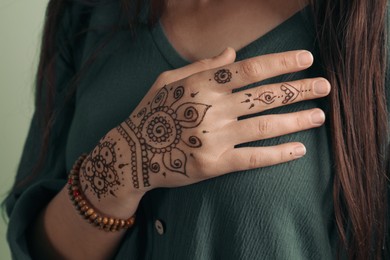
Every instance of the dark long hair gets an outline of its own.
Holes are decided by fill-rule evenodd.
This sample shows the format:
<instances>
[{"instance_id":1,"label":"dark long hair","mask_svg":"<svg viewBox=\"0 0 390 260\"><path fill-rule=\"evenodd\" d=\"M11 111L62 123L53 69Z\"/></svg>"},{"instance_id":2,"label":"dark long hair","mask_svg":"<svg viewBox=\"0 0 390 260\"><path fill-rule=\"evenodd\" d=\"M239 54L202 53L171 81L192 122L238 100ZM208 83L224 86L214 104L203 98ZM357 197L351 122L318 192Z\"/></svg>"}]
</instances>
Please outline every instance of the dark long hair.
<instances>
[{"instance_id":1,"label":"dark long hair","mask_svg":"<svg viewBox=\"0 0 390 260\"><path fill-rule=\"evenodd\" d=\"M387 63L386 44L386 8L387 0L325 0L319 1L311 0L317 33L317 40L324 72L333 87L329 98L332 144L335 176L333 185L335 221L338 231L340 244L339 256L346 256L350 259L384 259L389 251L385 249L385 242L388 232L386 224L388 216L387 190L388 180L386 165L388 161L386 157L388 138L387 113L385 95L385 80ZM46 155L53 117L53 100L55 73L53 60L56 52L55 39L55 32L66 4L70 0L50 0L47 11L43 37L41 54L37 77L38 109L41 113L43 142L40 159L36 168L37 172ZM129 19L128 26L134 25L134 10L138 10L142 0L138 0L136 5L131 6L132 0L120 0L123 14ZM155 23L163 11L165 0L150 0L150 24ZM96 4L100 1L82 1L90 5ZM41 99L46 100L45 105L40 107ZM41 90L43 85L46 85L45 91Z\"/></svg>"}]
</instances>

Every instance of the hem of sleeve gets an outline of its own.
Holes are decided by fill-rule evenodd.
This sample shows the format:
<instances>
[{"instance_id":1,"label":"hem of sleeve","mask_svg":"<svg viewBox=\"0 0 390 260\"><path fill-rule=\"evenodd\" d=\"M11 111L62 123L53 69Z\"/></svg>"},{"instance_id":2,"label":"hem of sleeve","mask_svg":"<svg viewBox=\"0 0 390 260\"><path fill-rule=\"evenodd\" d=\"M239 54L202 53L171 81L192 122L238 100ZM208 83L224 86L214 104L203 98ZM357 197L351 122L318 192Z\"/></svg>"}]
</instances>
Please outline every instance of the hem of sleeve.
<instances>
[{"instance_id":1,"label":"hem of sleeve","mask_svg":"<svg viewBox=\"0 0 390 260\"><path fill-rule=\"evenodd\" d=\"M32 259L28 247L26 235L31 225L38 215L47 205L52 199L63 187L65 185L64 180L42 180L29 188L17 199L9 219L10 219L7 230L7 238L13 259Z\"/></svg>"}]
</instances>

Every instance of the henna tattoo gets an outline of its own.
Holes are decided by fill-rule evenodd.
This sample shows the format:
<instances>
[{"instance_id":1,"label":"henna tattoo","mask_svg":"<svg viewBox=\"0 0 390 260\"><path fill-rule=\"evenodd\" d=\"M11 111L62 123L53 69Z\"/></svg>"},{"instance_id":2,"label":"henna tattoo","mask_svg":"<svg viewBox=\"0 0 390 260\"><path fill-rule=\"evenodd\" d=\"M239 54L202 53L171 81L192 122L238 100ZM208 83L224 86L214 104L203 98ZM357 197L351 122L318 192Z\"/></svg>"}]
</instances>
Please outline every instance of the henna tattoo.
<instances>
[{"instance_id":1,"label":"henna tattoo","mask_svg":"<svg viewBox=\"0 0 390 260\"><path fill-rule=\"evenodd\" d=\"M202 146L202 142L199 137L192 135L185 135L185 132L200 125L203 121L208 110L212 106L194 102L180 102L185 92L184 86L180 86L168 89L165 85L155 96L152 101L138 112L136 117L126 119L117 129L119 133L127 142L131 150L131 160L132 180L134 188L140 188L141 184L139 180L141 177L143 187L150 187L150 174L161 174L165 177L169 172L177 173L187 176L186 172L187 154L177 145L181 144L193 148L198 148ZM200 92L190 94L192 98Z\"/></svg>"},{"instance_id":2,"label":"henna tattoo","mask_svg":"<svg viewBox=\"0 0 390 260\"><path fill-rule=\"evenodd\" d=\"M219 69L214 75L214 80L220 84L224 84L230 82L232 77L232 73L227 69Z\"/></svg>"},{"instance_id":3,"label":"henna tattoo","mask_svg":"<svg viewBox=\"0 0 390 260\"><path fill-rule=\"evenodd\" d=\"M144 116L145 112L146 114L146 109L144 108L142 109L140 109L142 110L138 112L137 117L140 118L143 116Z\"/></svg>"},{"instance_id":4,"label":"henna tattoo","mask_svg":"<svg viewBox=\"0 0 390 260\"><path fill-rule=\"evenodd\" d=\"M305 89L300 91L291 85L287 83L283 83L280 87L280 90L285 94L283 95L276 95L274 92L270 91L266 91L264 92L256 98L252 98L252 94L248 93L244 93L245 97L247 98L240 102L243 103L250 103L249 109L251 109L255 106L254 101L258 101L264 104L269 105L273 103L278 99L282 99L281 103L284 104L291 103L298 97L299 93L304 92L309 92L312 90L310 89Z\"/></svg>"},{"instance_id":5,"label":"henna tattoo","mask_svg":"<svg viewBox=\"0 0 390 260\"><path fill-rule=\"evenodd\" d=\"M292 102L298 97L299 93L299 91L291 85L286 83L284 83L280 88L286 95L283 101L282 102L283 104L287 104L288 102Z\"/></svg>"},{"instance_id":6,"label":"henna tattoo","mask_svg":"<svg viewBox=\"0 0 390 260\"><path fill-rule=\"evenodd\" d=\"M130 164L119 164L118 168L119 166L119 169L121 169L126 166Z\"/></svg>"},{"instance_id":7,"label":"henna tattoo","mask_svg":"<svg viewBox=\"0 0 390 260\"><path fill-rule=\"evenodd\" d=\"M131 165L132 179L133 185L135 188L139 188L139 182L137 172L138 172L143 169L139 169L139 165L137 161L137 157L138 157L137 151L144 150L145 150L145 146L142 145L137 142L136 143L137 138L136 136L131 130L127 124L121 124L116 128L118 132L127 142L129 147L131 147L131 159L130 157Z\"/></svg>"},{"instance_id":8,"label":"henna tattoo","mask_svg":"<svg viewBox=\"0 0 390 260\"><path fill-rule=\"evenodd\" d=\"M203 121L205 116L211 105L201 103L181 101L186 91L183 86L170 87L164 86L147 105L135 113L116 128L117 135L115 141L112 136L104 136L87 159L82 169L83 179L81 180L83 187L94 193L99 200L107 196L116 196L116 192L120 187L125 185L125 168L128 167L131 172L130 180L135 188L150 187L151 174L160 174L165 177L171 173L178 173L186 176L187 155L182 147L198 148L202 146L202 142L199 137L191 134L188 129L197 128ZM124 163L123 148L123 139L129 150L130 158ZM199 92L189 94L194 98Z\"/></svg>"},{"instance_id":9,"label":"henna tattoo","mask_svg":"<svg viewBox=\"0 0 390 260\"><path fill-rule=\"evenodd\" d=\"M191 93L191 97L193 98L200 92L195 92L197 93Z\"/></svg>"},{"instance_id":10,"label":"henna tattoo","mask_svg":"<svg viewBox=\"0 0 390 260\"><path fill-rule=\"evenodd\" d=\"M188 139L188 141L185 141L183 140L184 143L188 145L187 146L194 148L198 148L202 146L202 142L201 141L198 137L194 136L190 136Z\"/></svg>"},{"instance_id":11,"label":"henna tattoo","mask_svg":"<svg viewBox=\"0 0 390 260\"><path fill-rule=\"evenodd\" d=\"M251 99L250 99L252 96L253 95L249 93L245 93L245 96L249 97L245 100L240 103L248 103L252 102ZM251 109L255 106L253 105L255 104L251 103L249 107L249 109Z\"/></svg>"},{"instance_id":12,"label":"henna tattoo","mask_svg":"<svg viewBox=\"0 0 390 260\"><path fill-rule=\"evenodd\" d=\"M173 95L175 100L176 101L172 103L171 106L177 101L181 98L183 97L184 93L184 88L183 86L179 86L174 90Z\"/></svg>"},{"instance_id":13,"label":"henna tattoo","mask_svg":"<svg viewBox=\"0 0 390 260\"><path fill-rule=\"evenodd\" d=\"M267 91L263 93L258 97L253 100L257 100L269 105L270 104L271 104L275 101L276 97L273 92L269 91Z\"/></svg>"},{"instance_id":14,"label":"henna tattoo","mask_svg":"<svg viewBox=\"0 0 390 260\"><path fill-rule=\"evenodd\" d=\"M90 187L87 183L84 187L84 190L89 188L97 196L99 200L109 194L116 196L114 192L117 190L120 184L118 173L116 170L115 165L117 158L116 159L115 147L116 143L114 142L104 141L97 146L87 158L86 161L81 170L81 172L86 181L90 184Z\"/></svg>"},{"instance_id":15,"label":"henna tattoo","mask_svg":"<svg viewBox=\"0 0 390 260\"><path fill-rule=\"evenodd\" d=\"M85 193L89 186L88 185L87 183L83 188L82 186L83 193Z\"/></svg>"}]
</instances>

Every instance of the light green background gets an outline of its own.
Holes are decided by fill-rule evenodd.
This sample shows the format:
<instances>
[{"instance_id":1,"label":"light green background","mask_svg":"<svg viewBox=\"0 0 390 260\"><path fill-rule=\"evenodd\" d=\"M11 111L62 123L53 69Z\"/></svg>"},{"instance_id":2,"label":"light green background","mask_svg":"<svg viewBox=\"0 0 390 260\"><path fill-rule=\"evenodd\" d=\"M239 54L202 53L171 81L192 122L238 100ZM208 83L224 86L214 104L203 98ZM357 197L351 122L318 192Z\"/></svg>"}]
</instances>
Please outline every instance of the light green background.
<instances>
[{"instance_id":1,"label":"light green background","mask_svg":"<svg viewBox=\"0 0 390 260\"><path fill-rule=\"evenodd\" d=\"M26 136L33 108L33 85L39 51L39 43L45 10L48 0L0 0L0 164L1 168L0 179L0 200L3 200L5 195L11 187ZM6 224L2 217L0 219L0 259L4 260L11 259L7 243L5 238Z\"/></svg>"}]
</instances>

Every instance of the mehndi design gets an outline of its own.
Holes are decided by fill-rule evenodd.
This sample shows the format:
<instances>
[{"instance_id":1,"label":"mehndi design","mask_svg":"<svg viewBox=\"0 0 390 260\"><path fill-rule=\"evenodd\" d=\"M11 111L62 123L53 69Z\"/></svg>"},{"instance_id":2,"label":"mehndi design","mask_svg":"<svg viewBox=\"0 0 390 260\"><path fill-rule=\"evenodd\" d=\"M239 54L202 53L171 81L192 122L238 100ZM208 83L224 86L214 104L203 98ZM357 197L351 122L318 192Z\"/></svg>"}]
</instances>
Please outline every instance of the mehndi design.
<instances>
[{"instance_id":1,"label":"mehndi design","mask_svg":"<svg viewBox=\"0 0 390 260\"><path fill-rule=\"evenodd\" d=\"M178 173L183 175L187 175L186 169L187 155L182 149L177 147L181 144L193 148L198 148L202 146L200 138L194 135L190 135L187 131L200 125L202 122L208 110L212 106L201 103L193 102L180 102L185 93L184 86L179 86L168 89L165 85L156 95L152 101L150 102L131 118L126 119L123 123L116 128L121 137L125 139L131 151L130 160L129 164L116 165L116 158L115 147L117 140L106 141L107 138L99 144L88 158L83 173L86 180L89 184L91 189L99 199L108 194L115 196L114 192L121 183L118 176L118 171L126 166L131 167L131 179L134 187L138 189L142 186L147 187L151 186L150 181L150 173L161 174L165 176L169 173ZM190 94L192 98L199 92ZM88 184L84 187L88 188Z\"/></svg>"}]
</instances>

